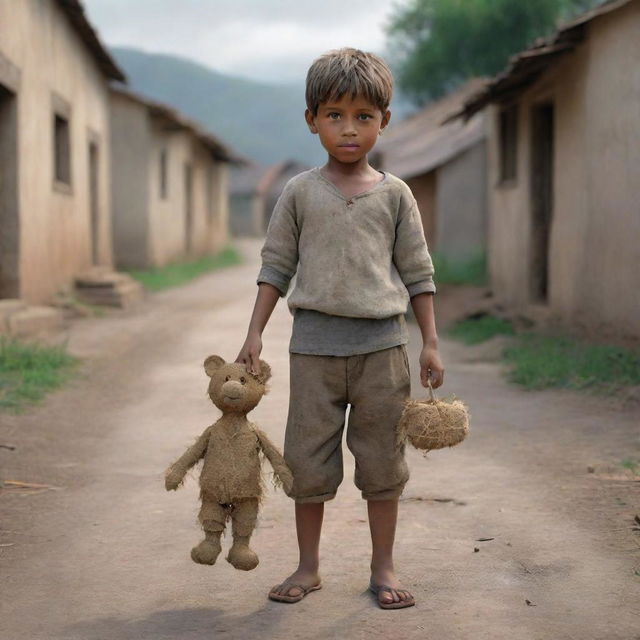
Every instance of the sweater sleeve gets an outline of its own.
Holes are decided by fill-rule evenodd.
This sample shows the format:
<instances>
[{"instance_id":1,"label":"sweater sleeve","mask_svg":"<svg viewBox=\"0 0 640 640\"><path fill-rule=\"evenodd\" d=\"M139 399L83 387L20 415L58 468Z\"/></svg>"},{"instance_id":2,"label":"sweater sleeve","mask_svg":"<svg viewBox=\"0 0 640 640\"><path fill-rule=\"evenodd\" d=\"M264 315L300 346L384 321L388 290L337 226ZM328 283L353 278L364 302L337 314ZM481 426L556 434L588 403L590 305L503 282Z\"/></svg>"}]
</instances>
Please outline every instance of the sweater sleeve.
<instances>
[{"instance_id":1,"label":"sweater sleeve","mask_svg":"<svg viewBox=\"0 0 640 640\"><path fill-rule=\"evenodd\" d=\"M426 242L421 219L417 204L413 198L410 205L400 209L396 226L396 235L393 253L393 260L403 282L407 288L411 297L420 293L428 292L435 293L436 289L433 279L434 271L433 263Z\"/></svg>"},{"instance_id":2,"label":"sweater sleeve","mask_svg":"<svg viewBox=\"0 0 640 640\"><path fill-rule=\"evenodd\" d=\"M261 250L262 266L257 278L257 283L265 282L274 286L280 291L281 297L286 296L292 278L297 270L298 258L298 247L299 231L296 218L294 202L291 191L287 185L276 203L268 225L265 242Z\"/></svg>"}]
</instances>

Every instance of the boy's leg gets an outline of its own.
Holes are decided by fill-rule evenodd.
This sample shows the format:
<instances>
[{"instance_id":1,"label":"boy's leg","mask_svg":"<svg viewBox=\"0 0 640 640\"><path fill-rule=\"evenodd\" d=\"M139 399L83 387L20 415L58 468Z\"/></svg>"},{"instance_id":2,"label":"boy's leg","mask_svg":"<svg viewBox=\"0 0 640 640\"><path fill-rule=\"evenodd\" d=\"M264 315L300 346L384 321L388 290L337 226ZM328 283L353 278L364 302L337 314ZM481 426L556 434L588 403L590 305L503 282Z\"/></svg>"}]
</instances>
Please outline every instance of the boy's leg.
<instances>
[{"instance_id":1,"label":"boy's leg","mask_svg":"<svg viewBox=\"0 0 640 640\"><path fill-rule=\"evenodd\" d=\"M378 593L378 600L385 604L404 602L408 603L414 601L412 594L401 586L396 576L393 561L393 548L396 528L398 508L398 499L392 500L368 500L368 513L372 544L371 575L371 583L375 586L384 585L390 589L381 589Z\"/></svg>"},{"instance_id":2,"label":"boy's leg","mask_svg":"<svg viewBox=\"0 0 640 640\"><path fill-rule=\"evenodd\" d=\"M319 544L324 511L324 502L333 498L343 477L341 444L346 412L346 379L345 357L318 356L290 353L290 397L284 451L284 457L294 476L293 488L289 495L295 500L296 525L299 551L299 566L284 582L272 588L270 596L298 597L307 589L320 585L319 566Z\"/></svg>"},{"instance_id":3,"label":"boy's leg","mask_svg":"<svg viewBox=\"0 0 640 640\"><path fill-rule=\"evenodd\" d=\"M282 583L274 587L269 594L297 597L303 593L302 587L306 589L319 585L321 581L319 573L319 546L324 510L324 502L317 503L296 503L295 507L297 535L299 550L299 564L297 570Z\"/></svg>"},{"instance_id":4,"label":"boy's leg","mask_svg":"<svg viewBox=\"0 0 640 640\"><path fill-rule=\"evenodd\" d=\"M347 436L347 443L356 460L355 482L368 502L368 512L372 540L371 581L373 587L384 585L391 590L378 590L378 598L381 604L401 603L413 604L413 598L409 592L401 588L394 571L393 552L399 497L409 476L408 468L404 456L404 445L396 443L396 428L406 401L410 395L410 374L407 356L404 344L387 349L351 357L348 368L349 398L351 406Z\"/></svg>"}]
</instances>

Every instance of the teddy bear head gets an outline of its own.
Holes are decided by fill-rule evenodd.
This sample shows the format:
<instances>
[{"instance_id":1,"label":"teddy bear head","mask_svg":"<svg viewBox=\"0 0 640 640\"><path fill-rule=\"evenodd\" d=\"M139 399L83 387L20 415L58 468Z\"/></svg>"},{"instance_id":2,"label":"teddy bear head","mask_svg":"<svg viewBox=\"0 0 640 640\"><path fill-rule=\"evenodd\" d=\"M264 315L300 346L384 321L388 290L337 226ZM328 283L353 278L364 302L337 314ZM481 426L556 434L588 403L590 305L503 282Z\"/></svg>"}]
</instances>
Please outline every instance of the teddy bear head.
<instances>
[{"instance_id":1,"label":"teddy bear head","mask_svg":"<svg viewBox=\"0 0 640 640\"><path fill-rule=\"evenodd\" d=\"M254 375L248 372L244 364L240 363L227 363L221 356L211 355L204 362L205 373L210 377L208 389L208 395L216 406L224 413L235 413L246 414L254 408L268 391L267 382L271 376L270 366L264 361L260 360L260 374Z\"/></svg>"}]
</instances>

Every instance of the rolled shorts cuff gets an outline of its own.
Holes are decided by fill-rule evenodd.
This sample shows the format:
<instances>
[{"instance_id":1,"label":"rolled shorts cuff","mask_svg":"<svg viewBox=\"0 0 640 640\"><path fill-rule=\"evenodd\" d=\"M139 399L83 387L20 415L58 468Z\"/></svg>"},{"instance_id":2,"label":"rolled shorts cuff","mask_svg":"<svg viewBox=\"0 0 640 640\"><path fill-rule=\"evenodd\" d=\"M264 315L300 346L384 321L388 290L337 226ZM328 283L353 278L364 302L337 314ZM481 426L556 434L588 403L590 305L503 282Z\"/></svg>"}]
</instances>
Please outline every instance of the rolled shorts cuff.
<instances>
[{"instance_id":1,"label":"rolled shorts cuff","mask_svg":"<svg viewBox=\"0 0 640 640\"><path fill-rule=\"evenodd\" d=\"M320 503L328 501L334 499L336 495L336 491L332 493L328 493L311 496L301 497L289 496L297 503L303 504L308 503Z\"/></svg>"},{"instance_id":2,"label":"rolled shorts cuff","mask_svg":"<svg viewBox=\"0 0 640 640\"><path fill-rule=\"evenodd\" d=\"M362 491L361 494L363 499L372 501L391 500L398 499L402 494L406 483L402 483L402 484L387 490L380 491L374 492L370 492Z\"/></svg>"}]
</instances>

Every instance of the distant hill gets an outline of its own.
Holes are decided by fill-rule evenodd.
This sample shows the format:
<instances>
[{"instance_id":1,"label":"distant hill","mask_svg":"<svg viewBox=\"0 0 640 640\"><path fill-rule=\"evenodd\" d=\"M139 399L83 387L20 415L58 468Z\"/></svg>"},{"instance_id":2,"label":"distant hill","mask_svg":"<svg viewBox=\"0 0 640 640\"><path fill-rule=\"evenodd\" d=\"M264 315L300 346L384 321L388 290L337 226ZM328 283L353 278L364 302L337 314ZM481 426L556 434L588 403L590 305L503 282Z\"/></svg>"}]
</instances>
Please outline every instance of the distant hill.
<instances>
[{"instance_id":1,"label":"distant hill","mask_svg":"<svg viewBox=\"0 0 640 640\"><path fill-rule=\"evenodd\" d=\"M172 55L146 53L135 49L116 47L110 50L128 77L130 88L142 94L173 106L202 124L219 138L239 153L265 165L291 159L313 166L324 163L326 155L317 138L310 133L304 121L304 86L264 84L219 73L193 61ZM409 108L406 102L394 103L394 121L398 120L398 113L406 113Z\"/></svg>"},{"instance_id":2,"label":"distant hill","mask_svg":"<svg viewBox=\"0 0 640 640\"><path fill-rule=\"evenodd\" d=\"M170 104L199 122L238 152L263 164L270 164L292 158L313 166L322 163L325 156L315 136L310 134L304 120L304 87L263 84L222 74L184 58L161 54L150 54L127 48L113 48L112 53L127 75L131 88L156 100Z\"/></svg>"}]
</instances>

